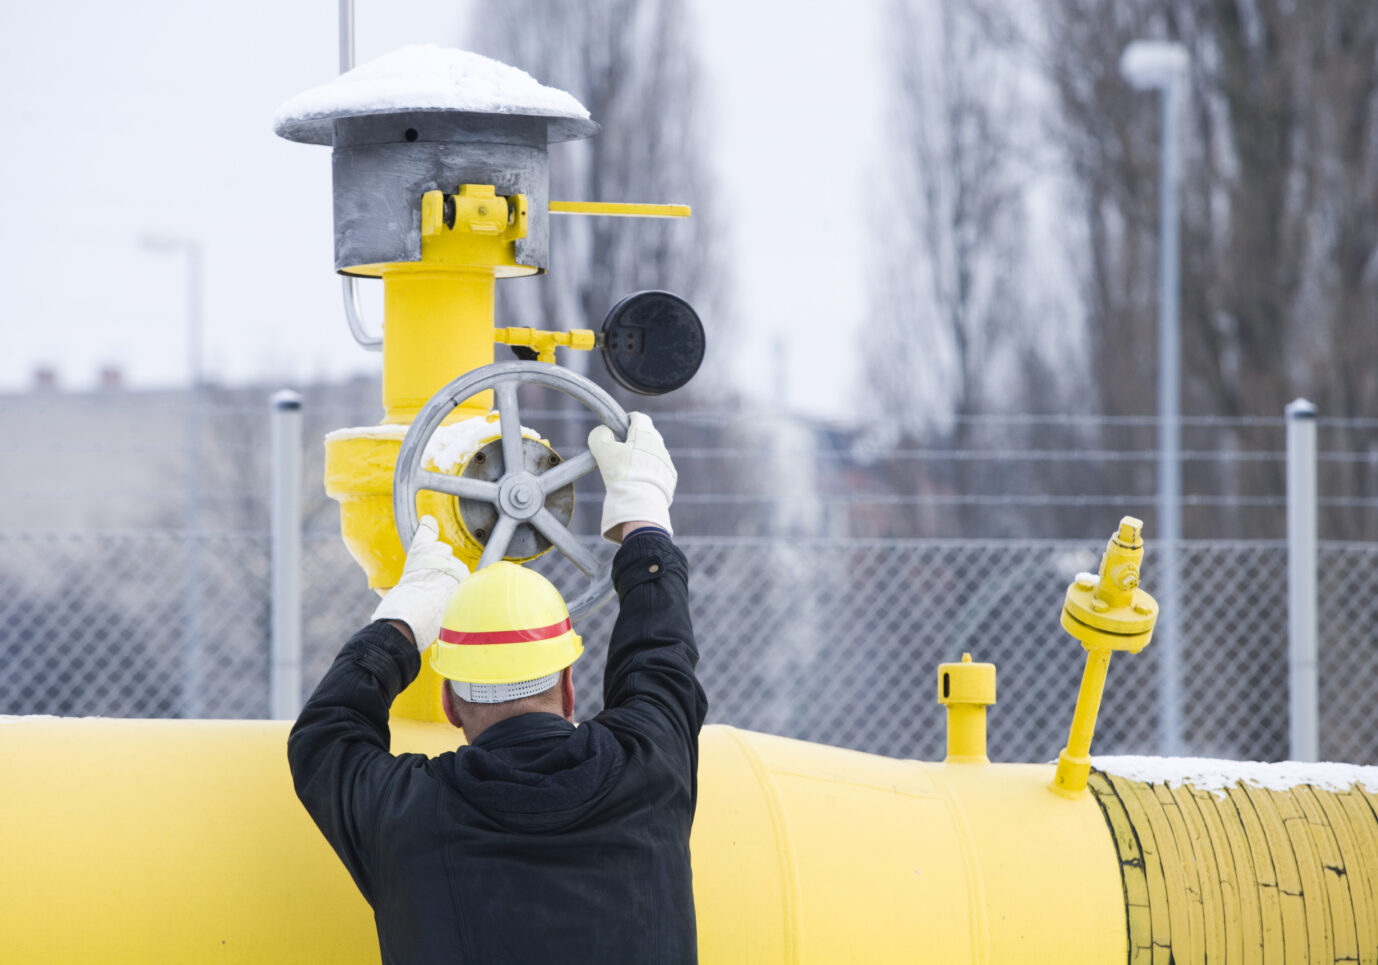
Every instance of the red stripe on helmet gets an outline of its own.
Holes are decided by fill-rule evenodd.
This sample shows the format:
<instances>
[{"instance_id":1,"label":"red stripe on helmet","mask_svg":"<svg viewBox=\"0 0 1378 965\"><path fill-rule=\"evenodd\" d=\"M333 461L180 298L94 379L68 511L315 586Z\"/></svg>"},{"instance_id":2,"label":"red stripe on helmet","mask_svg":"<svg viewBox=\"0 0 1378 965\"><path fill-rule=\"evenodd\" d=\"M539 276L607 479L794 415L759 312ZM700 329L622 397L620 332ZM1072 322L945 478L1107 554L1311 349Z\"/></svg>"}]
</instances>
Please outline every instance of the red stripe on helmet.
<instances>
[{"instance_id":1,"label":"red stripe on helmet","mask_svg":"<svg viewBox=\"0 0 1378 965\"><path fill-rule=\"evenodd\" d=\"M488 645L538 641L551 639L571 630L572 626L569 617L555 624L538 628L483 632L464 632L442 628L438 637L442 642L461 645Z\"/></svg>"}]
</instances>

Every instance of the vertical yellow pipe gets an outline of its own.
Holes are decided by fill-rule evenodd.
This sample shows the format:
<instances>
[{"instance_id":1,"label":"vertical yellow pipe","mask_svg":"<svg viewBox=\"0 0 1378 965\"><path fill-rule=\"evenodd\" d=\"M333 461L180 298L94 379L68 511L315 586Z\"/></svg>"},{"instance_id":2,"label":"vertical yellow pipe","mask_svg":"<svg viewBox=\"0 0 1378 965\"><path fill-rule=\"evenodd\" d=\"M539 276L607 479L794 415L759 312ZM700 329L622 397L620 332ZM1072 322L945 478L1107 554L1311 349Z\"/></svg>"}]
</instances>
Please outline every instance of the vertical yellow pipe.
<instances>
[{"instance_id":1,"label":"vertical yellow pipe","mask_svg":"<svg viewBox=\"0 0 1378 965\"><path fill-rule=\"evenodd\" d=\"M1073 797L1084 791L1091 766L1090 749L1108 670L1111 654L1110 650L1089 650L1067 744L1060 752L1053 787L1059 793Z\"/></svg>"},{"instance_id":2,"label":"vertical yellow pipe","mask_svg":"<svg viewBox=\"0 0 1378 965\"><path fill-rule=\"evenodd\" d=\"M948 743L945 763L988 763L986 748L986 711L984 705L970 704L952 704L947 707Z\"/></svg>"},{"instance_id":3,"label":"vertical yellow pipe","mask_svg":"<svg viewBox=\"0 0 1378 965\"><path fill-rule=\"evenodd\" d=\"M493 331L495 274L491 266L428 265L424 262L391 264L384 268L384 337L382 393L385 423L409 424L430 398L452 379L494 361ZM450 416L452 422L486 413L491 405L490 393L483 393Z\"/></svg>"}]
</instances>

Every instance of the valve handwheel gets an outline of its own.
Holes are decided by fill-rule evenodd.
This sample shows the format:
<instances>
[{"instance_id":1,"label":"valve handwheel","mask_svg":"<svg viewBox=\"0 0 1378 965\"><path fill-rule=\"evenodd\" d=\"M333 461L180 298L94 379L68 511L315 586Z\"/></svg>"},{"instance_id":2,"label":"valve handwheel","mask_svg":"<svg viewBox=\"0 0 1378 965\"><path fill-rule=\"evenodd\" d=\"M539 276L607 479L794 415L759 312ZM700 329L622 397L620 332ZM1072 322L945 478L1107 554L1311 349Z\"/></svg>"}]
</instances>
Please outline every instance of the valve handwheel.
<instances>
[{"instance_id":1,"label":"valve handwheel","mask_svg":"<svg viewBox=\"0 0 1378 965\"><path fill-rule=\"evenodd\" d=\"M503 558L520 524L527 523L543 536L588 578L588 587L568 604L571 616L579 616L604 602L612 594L611 565L600 560L546 507L547 499L597 467L592 452L586 449L537 475L525 468L517 388L524 384L540 385L560 391L588 409L621 440L628 431L628 415L603 389L580 375L544 362L516 361L485 365L451 382L427 402L410 425L398 455L394 479L394 516L403 547L410 545L419 523L414 501L419 491L425 489L492 504L498 515L476 568L484 567ZM503 474L495 481L440 473L422 468L426 446L445 418L468 398L491 388L499 418Z\"/></svg>"}]
</instances>

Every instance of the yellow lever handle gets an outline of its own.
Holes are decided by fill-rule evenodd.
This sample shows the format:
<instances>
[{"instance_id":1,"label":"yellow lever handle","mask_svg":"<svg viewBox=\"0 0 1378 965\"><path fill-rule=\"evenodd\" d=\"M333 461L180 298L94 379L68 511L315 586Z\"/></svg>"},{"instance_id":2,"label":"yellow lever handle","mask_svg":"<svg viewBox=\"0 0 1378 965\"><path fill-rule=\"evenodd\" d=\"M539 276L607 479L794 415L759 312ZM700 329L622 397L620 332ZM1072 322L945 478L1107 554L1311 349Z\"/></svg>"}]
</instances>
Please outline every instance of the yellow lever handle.
<instances>
[{"instance_id":1,"label":"yellow lever handle","mask_svg":"<svg viewBox=\"0 0 1378 965\"><path fill-rule=\"evenodd\" d=\"M691 216L691 209L690 205L672 204L653 204L610 202L573 202L551 201L548 210L553 214L576 214L623 217L641 217L686 218Z\"/></svg>"}]
</instances>

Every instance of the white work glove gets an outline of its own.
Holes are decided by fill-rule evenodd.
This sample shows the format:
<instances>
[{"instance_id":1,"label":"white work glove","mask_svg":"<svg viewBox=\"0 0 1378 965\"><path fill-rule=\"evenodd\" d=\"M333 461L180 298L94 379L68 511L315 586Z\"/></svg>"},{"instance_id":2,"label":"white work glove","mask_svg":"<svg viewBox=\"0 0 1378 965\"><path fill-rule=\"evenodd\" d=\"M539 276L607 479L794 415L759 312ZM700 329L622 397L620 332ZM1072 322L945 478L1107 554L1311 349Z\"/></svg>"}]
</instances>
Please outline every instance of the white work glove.
<instances>
[{"instance_id":1,"label":"white work glove","mask_svg":"<svg viewBox=\"0 0 1378 965\"><path fill-rule=\"evenodd\" d=\"M677 480L677 473L661 436L646 414L632 412L626 442L618 442L608 427L599 425L589 434L588 443L604 481L607 493L603 508L601 527L604 538L617 543L621 543L621 524L643 520L659 526L672 535L669 512Z\"/></svg>"},{"instance_id":2,"label":"white work glove","mask_svg":"<svg viewBox=\"0 0 1378 965\"><path fill-rule=\"evenodd\" d=\"M418 528L409 550L399 583L387 592L372 616L372 620L389 619L404 622L411 628L418 649L425 650L438 636L446 607L453 592L469 574L467 566L454 556L450 546L439 539L438 523L433 516L421 516Z\"/></svg>"}]
</instances>

